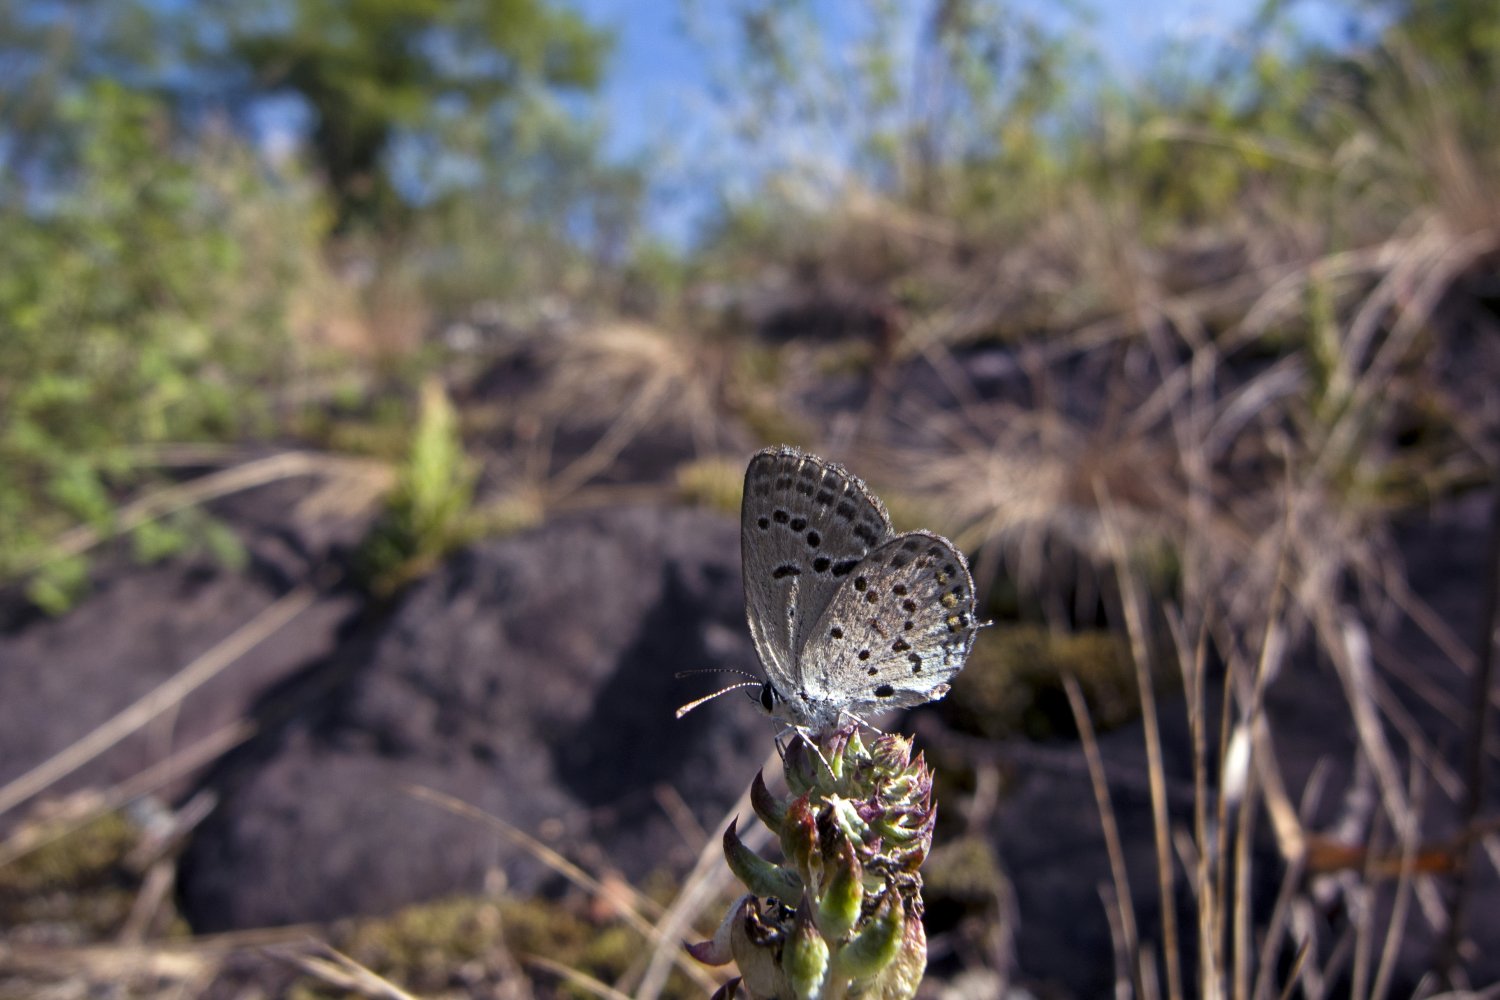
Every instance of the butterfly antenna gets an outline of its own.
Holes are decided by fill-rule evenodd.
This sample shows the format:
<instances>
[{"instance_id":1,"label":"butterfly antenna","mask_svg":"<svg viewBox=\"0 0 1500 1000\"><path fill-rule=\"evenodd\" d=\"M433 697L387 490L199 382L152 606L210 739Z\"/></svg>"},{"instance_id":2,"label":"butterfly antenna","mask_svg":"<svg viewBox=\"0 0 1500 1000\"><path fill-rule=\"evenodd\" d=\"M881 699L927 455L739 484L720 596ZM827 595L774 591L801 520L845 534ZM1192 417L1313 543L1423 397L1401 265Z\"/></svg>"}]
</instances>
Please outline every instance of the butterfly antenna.
<instances>
[{"instance_id":1,"label":"butterfly antenna","mask_svg":"<svg viewBox=\"0 0 1500 1000\"><path fill-rule=\"evenodd\" d=\"M731 673L750 678L759 683L760 678L756 674L734 668L721 667L701 668L678 671L674 674L674 678L681 679L695 675L714 673Z\"/></svg>"},{"instance_id":2,"label":"butterfly antenna","mask_svg":"<svg viewBox=\"0 0 1500 1000\"><path fill-rule=\"evenodd\" d=\"M676 709L676 717L680 719L689 712L707 702L732 691L749 687L759 687L762 683L759 679L739 682L692 701Z\"/></svg>"}]
</instances>

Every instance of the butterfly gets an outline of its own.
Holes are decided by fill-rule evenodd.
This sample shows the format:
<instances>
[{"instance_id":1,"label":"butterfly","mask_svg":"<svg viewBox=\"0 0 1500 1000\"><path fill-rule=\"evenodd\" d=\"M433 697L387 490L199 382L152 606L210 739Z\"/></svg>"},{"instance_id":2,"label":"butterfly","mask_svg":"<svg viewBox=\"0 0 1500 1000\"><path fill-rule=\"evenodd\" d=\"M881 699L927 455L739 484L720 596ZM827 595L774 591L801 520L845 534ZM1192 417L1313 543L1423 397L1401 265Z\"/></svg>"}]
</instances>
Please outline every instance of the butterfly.
<instances>
[{"instance_id":1,"label":"butterfly","mask_svg":"<svg viewBox=\"0 0 1500 1000\"><path fill-rule=\"evenodd\" d=\"M970 653L977 629L974 588L966 558L947 539L926 530L896 534L884 505L861 480L841 466L788 446L764 449L752 457L746 472L741 517L743 579L749 628L766 680L734 685L725 691L758 684L760 708L788 727L816 739L877 712L918 705L944 697Z\"/></svg>"}]
</instances>

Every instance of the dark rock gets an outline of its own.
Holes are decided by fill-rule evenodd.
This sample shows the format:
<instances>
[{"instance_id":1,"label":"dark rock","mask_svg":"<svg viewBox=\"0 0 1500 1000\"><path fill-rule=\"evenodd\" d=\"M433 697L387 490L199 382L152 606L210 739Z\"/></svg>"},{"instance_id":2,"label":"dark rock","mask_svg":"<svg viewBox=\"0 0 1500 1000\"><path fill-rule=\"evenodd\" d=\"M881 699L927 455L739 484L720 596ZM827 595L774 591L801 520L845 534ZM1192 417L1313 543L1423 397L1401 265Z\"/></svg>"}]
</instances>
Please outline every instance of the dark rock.
<instances>
[{"instance_id":1,"label":"dark rock","mask_svg":"<svg viewBox=\"0 0 1500 1000\"><path fill-rule=\"evenodd\" d=\"M674 708L714 685L674 681L677 670L722 666L753 667L739 580L737 526L725 517L699 511L632 509L570 514L529 533L467 549L409 592L368 640L368 652L320 708L291 727L272 748L215 778L225 800L194 838L181 866L182 898L190 920L200 930L222 930L381 912L448 893L481 890L499 879L520 895L542 890L558 876L491 825L412 797L410 785L443 791L596 868L614 868L635 882L657 868L685 869L701 848L701 834L675 828L661 795L680 796L698 822L709 828L744 789L771 746L772 726L742 699L729 697L674 721Z\"/></svg>"},{"instance_id":2,"label":"dark rock","mask_svg":"<svg viewBox=\"0 0 1500 1000\"><path fill-rule=\"evenodd\" d=\"M244 570L228 570L207 557L182 557L151 566L137 565L128 555L104 549L95 562L91 590L76 608L56 619L34 614L16 614L0 635L0 784L18 777L86 735L154 689L256 617L298 581L318 574L340 533L321 520L306 523L287 514L313 487L306 479L269 485L215 505L214 514L234 530L249 556ZM265 691L328 652L359 601L349 593L326 589L310 607L230 663L176 706L45 790L46 797L123 781L240 719Z\"/></svg>"},{"instance_id":3,"label":"dark rock","mask_svg":"<svg viewBox=\"0 0 1500 1000\"><path fill-rule=\"evenodd\" d=\"M801 290L765 308L757 323L759 336L773 343L808 343L856 340L877 344L888 343L894 336L894 311L883 296L853 288L814 287Z\"/></svg>"}]
</instances>

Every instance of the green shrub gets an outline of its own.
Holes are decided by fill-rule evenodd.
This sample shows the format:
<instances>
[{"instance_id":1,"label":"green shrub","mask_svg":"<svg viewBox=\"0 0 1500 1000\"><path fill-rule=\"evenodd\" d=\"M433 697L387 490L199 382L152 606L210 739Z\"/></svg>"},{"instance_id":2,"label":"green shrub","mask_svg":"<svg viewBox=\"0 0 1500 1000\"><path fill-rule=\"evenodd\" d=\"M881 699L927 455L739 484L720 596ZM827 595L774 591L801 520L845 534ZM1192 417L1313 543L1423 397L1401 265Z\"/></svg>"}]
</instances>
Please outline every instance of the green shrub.
<instances>
[{"instance_id":1,"label":"green shrub","mask_svg":"<svg viewBox=\"0 0 1500 1000\"><path fill-rule=\"evenodd\" d=\"M0 375L0 581L45 564L50 543L63 531L83 523L106 531L122 492L143 482L155 444L231 439L270 429L275 391L295 372L289 317L315 271L326 218L314 193L293 178L269 175L246 148L226 136L210 134L191 143L175 143L164 110L153 98L101 81L64 100L59 119L68 153L53 188L40 192L11 177L0 184ZM68 592L52 571L34 579L33 596L55 610L66 605ZM77 566L63 567L66 578L78 578Z\"/></svg>"}]
</instances>

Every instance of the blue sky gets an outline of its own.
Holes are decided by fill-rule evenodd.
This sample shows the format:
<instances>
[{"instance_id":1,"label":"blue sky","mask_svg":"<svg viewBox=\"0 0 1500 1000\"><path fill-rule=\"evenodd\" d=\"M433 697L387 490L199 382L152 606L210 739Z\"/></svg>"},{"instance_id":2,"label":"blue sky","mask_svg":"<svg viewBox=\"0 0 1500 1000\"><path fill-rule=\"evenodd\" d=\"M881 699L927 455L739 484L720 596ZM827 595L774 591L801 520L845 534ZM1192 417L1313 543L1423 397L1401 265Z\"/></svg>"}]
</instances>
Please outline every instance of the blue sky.
<instances>
[{"instance_id":1,"label":"blue sky","mask_svg":"<svg viewBox=\"0 0 1500 1000\"><path fill-rule=\"evenodd\" d=\"M615 158L649 157L654 176L666 179L667 195L657 197L652 216L655 228L676 243L688 239L695 220L713 197L706 191L739 169L753 171L754 165L745 163L746 149L726 143L725 103L712 95L710 85L715 69L723 70L723 51L704 52L701 39L684 28L684 10L692 11L699 29L727 43L730 34L722 6L713 0L652 0L563 0L593 22L614 30L617 39L600 109L607 149ZM1261 6L1261 0L1158 0L1150 2L1075 2L1071 5L1086 12L1089 26L1083 38L1108 76L1124 81L1143 78L1167 49L1219 52L1244 40L1244 30ZM1336 46L1348 34L1348 3L1302 0L1291 7L1292 18L1301 32ZM854 34L853 24L866 0L811 0L822 35L834 39ZM1040 0L1015 0L1010 9L1053 25L1079 27L1079 18L1055 13L1061 5ZM913 0L908 7L919 14L930 9L930 0Z\"/></svg>"},{"instance_id":2,"label":"blue sky","mask_svg":"<svg viewBox=\"0 0 1500 1000\"><path fill-rule=\"evenodd\" d=\"M617 152L633 152L655 145L656 134L680 135L703 109L710 62L683 30L680 0L564 0L594 23L611 28L618 38L604 94L611 124L611 148ZM1093 24L1089 41L1097 49L1108 72L1125 80L1141 76L1152 60L1167 45L1201 45L1210 49L1233 43L1261 6L1261 0L1159 0L1144 2L1102 0L1086 6ZM1296 23L1316 36L1335 43L1346 30L1347 4L1313 0L1292 5ZM860 7L860 0L824 1L812 5L820 10L820 19L836 22L843 12ZM1014 6L1023 13L1046 17L1061 5L1040 0L1022 0ZM700 0L694 6L701 12L710 11L714 0ZM926 10L928 3L912 3L913 9Z\"/></svg>"}]
</instances>

